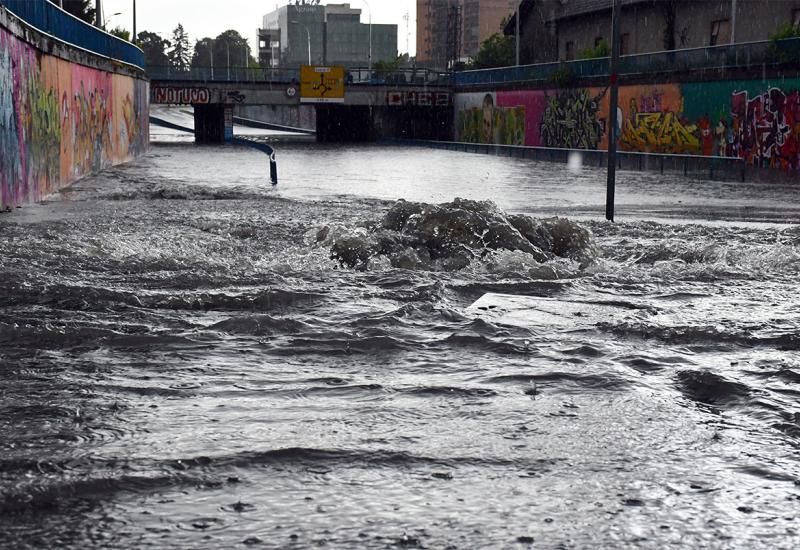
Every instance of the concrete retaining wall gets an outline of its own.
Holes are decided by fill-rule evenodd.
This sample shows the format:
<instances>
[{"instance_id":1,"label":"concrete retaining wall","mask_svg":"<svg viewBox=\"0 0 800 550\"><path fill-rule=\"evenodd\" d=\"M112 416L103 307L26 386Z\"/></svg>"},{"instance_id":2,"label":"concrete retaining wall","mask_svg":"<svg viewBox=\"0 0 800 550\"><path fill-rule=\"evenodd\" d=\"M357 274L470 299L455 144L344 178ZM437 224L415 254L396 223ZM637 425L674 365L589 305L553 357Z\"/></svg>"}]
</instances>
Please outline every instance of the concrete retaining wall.
<instances>
[{"instance_id":1,"label":"concrete retaining wall","mask_svg":"<svg viewBox=\"0 0 800 550\"><path fill-rule=\"evenodd\" d=\"M39 32L0 7L0 208L6 209L37 201L82 177L110 166L128 161L145 152L149 143L149 84L144 73L134 68L78 49Z\"/></svg>"},{"instance_id":2,"label":"concrete retaining wall","mask_svg":"<svg viewBox=\"0 0 800 550\"><path fill-rule=\"evenodd\" d=\"M626 152L689 155L743 159L749 167L748 175L754 170L778 171L800 182L800 78L777 77L760 79L624 85L620 87L619 130L619 149ZM609 93L605 87L538 88L532 85L530 89L456 93L454 110L455 124L453 140L459 142L602 151L608 148Z\"/></svg>"}]
</instances>

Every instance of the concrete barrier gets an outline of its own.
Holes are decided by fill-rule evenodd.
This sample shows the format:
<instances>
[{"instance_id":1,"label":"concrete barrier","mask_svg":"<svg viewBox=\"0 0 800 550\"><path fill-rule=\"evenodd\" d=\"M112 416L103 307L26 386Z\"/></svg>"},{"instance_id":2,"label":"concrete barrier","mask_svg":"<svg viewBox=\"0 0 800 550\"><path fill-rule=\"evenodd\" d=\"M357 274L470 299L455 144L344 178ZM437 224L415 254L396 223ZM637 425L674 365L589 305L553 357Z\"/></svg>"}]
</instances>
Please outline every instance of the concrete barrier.
<instances>
[{"instance_id":1,"label":"concrete barrier","mask_svg":"<svg viewBox=\"0 0 800 550\"><path fill-rule=\"evenodd\" d=\"M57 39L28 24L0 5L0 208L8 209L39 200L81 178L110 166L128 161L145 152L149 143L149 83L143 71L131 65L92 53Z\"/></svg>"}]
</instances>

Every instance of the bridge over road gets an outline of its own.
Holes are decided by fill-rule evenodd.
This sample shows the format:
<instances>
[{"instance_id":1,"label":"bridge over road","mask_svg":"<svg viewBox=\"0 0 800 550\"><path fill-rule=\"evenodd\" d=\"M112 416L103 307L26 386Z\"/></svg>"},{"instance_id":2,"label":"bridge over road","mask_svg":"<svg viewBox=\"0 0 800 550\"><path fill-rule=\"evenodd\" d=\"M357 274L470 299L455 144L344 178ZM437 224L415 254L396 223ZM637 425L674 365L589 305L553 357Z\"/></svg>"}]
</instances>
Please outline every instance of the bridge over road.
<instances>
[{"instance_id":1,"label":"bridge over road","mask_svg":"<svg viewBox=\"0 0 800 550\"><path fill-rule=\"evenodd\" d=\"M316 110L316 134L319 141L340 141L369 140L385 137L416 139L449 139L452 134L452 74L415 69L386 72L352 69L340 73L341 89L331 97L308 97L302 85L300 71L291 69L204 68L181 72L166 68L150 67L147 72L151 79L151 103L155 105L190 105L194 107L196 141L217 142L233 138L234 108L238 106L261 105L298 107L308 105Z\"/></svg>"}]
</instances>

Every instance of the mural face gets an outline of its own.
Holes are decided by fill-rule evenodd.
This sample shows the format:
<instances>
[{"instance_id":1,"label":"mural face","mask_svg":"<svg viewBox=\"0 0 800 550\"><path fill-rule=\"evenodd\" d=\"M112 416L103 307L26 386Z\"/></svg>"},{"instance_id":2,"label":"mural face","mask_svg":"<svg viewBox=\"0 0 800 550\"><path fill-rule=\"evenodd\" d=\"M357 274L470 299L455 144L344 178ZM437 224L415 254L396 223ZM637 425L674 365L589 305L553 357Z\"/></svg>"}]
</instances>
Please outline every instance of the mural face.
<instances>
[{"instance_id":1,"label":"mural face","mask_svg":"<svg viewBox=\"0 0 800 550\"><path fill-rule=\"evenodd\" d=\"M460 141L489 144L498 143L513 145L523 145L525 141L525 134L524 107L516 106L506 107L498 102L498 94L490 93L484 94L463 94L456 96L458 117L456 122L458 130Z\"/></svg>"},{"instance_id":2,"label":"mural face","mask_svg":"<svg viewBox=\"0 0 800 550\"><path fill-rule=\"evenodd\" d=\"M621 87L619 99L619 149L625 151L731 157L743 158L751 165L779 168L788 171L800 171L800 78L778 81L732 81ZM581 149L606 149L608 145L609 98L606 88L581 88L560 90L538 90L457 95L455 101L457 120L456 141Z\"/></svg>"},{"instance_id":3,"label":"mural face","mask_svg":"<svg viewBox=\"0 0 800 550\"><path fill-rule=\"evenodd\" d=\"M78 178L111 165L126 161L145 151L149 138L147 82L78 65L39 52L0 28L0 207L4 209L37 200Z\"/></svg>"}]
</instances>

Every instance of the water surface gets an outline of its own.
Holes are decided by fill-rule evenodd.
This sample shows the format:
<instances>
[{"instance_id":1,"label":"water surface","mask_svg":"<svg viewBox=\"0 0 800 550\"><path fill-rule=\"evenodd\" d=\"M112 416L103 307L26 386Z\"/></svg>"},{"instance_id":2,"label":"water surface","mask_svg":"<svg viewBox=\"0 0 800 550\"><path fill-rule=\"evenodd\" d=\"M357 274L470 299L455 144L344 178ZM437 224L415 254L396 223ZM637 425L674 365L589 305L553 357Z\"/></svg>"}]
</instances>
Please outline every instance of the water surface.
<instances>
[{"instance_id":1,"label":"water surface","mask_svg":"<svg viewBox=\"0 0 800 550\"><path fill-rule=\"evenodd\" d=\"M413 148L337 146L292 142L279 145L280 186L270 187L265 156L243 148L156 145L144 159L84 180L50 202L0 217L0 545L17 548L225 548L248 545L270 548L342 547L357 548L620 547L794 548L798 546L800 397L800 268L797 187L723 183L627 172L620 174L619 224L603 222L604 172L567 172L562 165ZM370 232L398 198L439 204L458 197L494 201L502 210L542 217L565 214L593 231L598 254L592 263L560 258L542 264L520 254L493 251L459 272L400 269L376 258L364 271L341 266L314 237L323 226L358 235ZM472 304L489 292L555 303L576 314L572 323Z\"/></svg>"}]
</instances>

